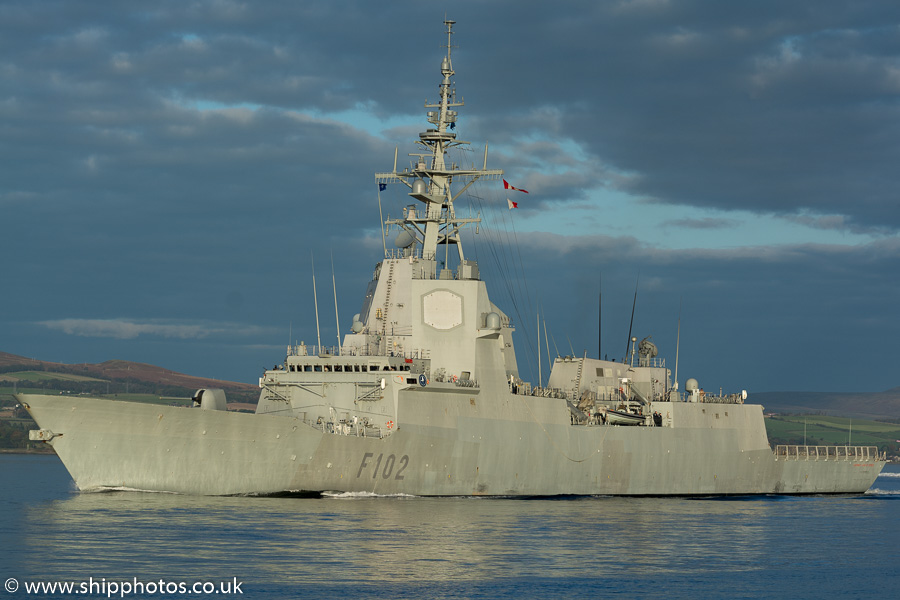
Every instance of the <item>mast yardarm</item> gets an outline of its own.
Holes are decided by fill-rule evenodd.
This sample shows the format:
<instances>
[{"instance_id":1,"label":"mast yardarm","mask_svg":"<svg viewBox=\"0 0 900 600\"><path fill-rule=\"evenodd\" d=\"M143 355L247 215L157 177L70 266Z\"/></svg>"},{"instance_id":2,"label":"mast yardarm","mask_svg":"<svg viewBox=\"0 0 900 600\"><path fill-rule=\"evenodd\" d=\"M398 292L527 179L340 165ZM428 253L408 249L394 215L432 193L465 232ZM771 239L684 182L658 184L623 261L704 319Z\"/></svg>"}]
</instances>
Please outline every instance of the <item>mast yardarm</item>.
<instances>
[{"instance_id":1,"label":"mast yardarm","mask_svg":"<svg viewBox=\"0 0 900 600\"><path fill-rule=\"evenodd\" d=\"M455 22L446 19L447 35L446 55L441 62L442 81L439 87L440 100L436 103L426 103L425 107L431 109L426 114L428 122L434 126L419 134L416 143L422 147L422 152L409 154L413 159L410 167L398 172L395 161L394 172L376 173L376 181L380 184L403 182L411 189L409 195L424 205L424 215L416 210L407 210L403 219L386 220L384 225L395 225L415 236L415 246L421 247L421 258L432 260L436 259L438 245L456 245L459 260L465 260L458 233L461 226L480 222L480 218L457 218L453 203L471 184L480 179L499 180L503 174L502 170L486 170L486 160L487 150L485 146L485 168L460 169L458 165L447 163L447 151L453 147L470 143L456 139L455 127L458 115L455 109L464 105L463 100L457 100L452 78L455 74L451 60L453 26ZM465 182L462 188L454 193L451 187L455 179Z\"/></svg>"}]
</instances>

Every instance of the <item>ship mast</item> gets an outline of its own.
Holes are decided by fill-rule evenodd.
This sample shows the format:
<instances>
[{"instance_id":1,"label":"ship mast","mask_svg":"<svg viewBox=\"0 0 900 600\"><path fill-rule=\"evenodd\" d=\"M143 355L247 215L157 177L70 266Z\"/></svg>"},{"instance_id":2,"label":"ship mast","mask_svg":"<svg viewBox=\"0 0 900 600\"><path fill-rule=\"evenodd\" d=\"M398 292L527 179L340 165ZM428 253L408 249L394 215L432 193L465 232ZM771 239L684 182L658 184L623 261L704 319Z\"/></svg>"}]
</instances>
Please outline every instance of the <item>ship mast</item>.
<instances>
[{"instance_id":1,"label":"ship mast","mask_svg":"<svg viewBox=\"0 0 900 600\"><path fill-rule=\"evenodd\" d=\"M463 169L445 160L449 148L470 143L456 139L455 126L458 114L454 109L464 105L463 100L457 100L452 78L455 73L452 67L451 54L454 21L445 20L447 37L446 56L442 59L441 68L442 81L439 87L440 100L436 103L426 103L425 108L438 109L427 111L427 120L433 127L421 133L416 141L422 148L422 152L408 154L415 159L409 168L397 172L396 158L393 172L375 173L376 181L381 184L402 182L410 188L410 196L424 205L424 215L412 207L405 210L404 219L385 220L385 225L395 225L408 232L409 247L420 247L422 259L436 260L439 245L446 245L445 252L449 252L449 244L455 244L460 262L465 259L458 234L461 226L480 222L480 218L457 218L453 203L471 184L480 179L499 180L504 171L486 169L487 147L485 147L485 166L481 169ZM455 195L450 188L455 177L467 182Z\"/></svg>"}]
</instances>

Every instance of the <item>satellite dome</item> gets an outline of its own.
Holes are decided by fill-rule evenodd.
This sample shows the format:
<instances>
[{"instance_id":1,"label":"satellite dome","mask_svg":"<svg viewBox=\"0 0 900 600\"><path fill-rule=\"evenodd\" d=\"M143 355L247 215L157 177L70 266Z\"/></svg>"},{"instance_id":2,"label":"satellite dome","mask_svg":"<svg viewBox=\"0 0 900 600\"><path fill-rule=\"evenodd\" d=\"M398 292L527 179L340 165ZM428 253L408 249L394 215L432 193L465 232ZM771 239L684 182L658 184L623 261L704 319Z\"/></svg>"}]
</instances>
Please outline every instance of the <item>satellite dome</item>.
<instances>
[{"instance_id":1,"label":"satellite dome","mask_svg":"<svg viewBox=\"0 0 900 600\"><path fill-rule=\"evenodd\" d=\"M414 234L407 230L401 230L396 237L394 243L397 248L406 248L412 245L416 242L416 238Z\"/></svg>"}]
</instances>

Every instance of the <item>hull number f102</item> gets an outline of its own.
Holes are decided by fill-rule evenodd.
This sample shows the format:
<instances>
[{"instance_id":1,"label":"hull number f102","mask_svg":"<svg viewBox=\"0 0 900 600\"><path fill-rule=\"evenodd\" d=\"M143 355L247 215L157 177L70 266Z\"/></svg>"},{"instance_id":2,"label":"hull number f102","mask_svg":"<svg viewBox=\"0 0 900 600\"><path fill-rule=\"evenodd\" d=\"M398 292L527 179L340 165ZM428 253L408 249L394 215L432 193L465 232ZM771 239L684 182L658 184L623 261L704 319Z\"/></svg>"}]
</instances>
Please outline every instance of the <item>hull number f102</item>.
<instances>
[{"instance_id":1,"label":"hull number f102","mask_svg":"<svg viewBox=\"0 0 900 600\"><path fill-rule=\"evenodd\" d=\"M379 454L376 459L374 453L366 452L363 457L357 474L357 478L361 477L364 471L368 474L369 469L372 469L372 479L376 479L380 476L383 479L389 479L393 476L393 480L403 480L404 476L402 474L409 464L409 459L408 455L403 455L398 460L394 454L390 454L385 457L383 453Z\"/></svg>"}]
</instances>

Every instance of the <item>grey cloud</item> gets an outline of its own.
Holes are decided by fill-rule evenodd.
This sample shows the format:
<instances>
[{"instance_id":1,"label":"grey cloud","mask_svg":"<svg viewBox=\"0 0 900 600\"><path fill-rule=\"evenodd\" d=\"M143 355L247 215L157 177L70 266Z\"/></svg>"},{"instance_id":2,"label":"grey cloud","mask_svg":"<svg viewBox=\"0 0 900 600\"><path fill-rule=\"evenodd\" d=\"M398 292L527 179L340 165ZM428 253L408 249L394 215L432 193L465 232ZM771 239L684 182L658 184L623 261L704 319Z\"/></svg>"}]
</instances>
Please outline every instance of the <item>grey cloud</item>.
<instances>
[{"instance_id":1,"label":"grey cloud","mask_svg":"<svg viewBox=\"0 0 900 600\"><path fill-rule=\"evenodd\" d=\"M900 219L894 192L898 182L891 166L898 160L896 84L897 44L895 40L900 10L887 2L848 6L840 3L759 4L741 7L695 2L656 5L648 12L583 11L579 20L567 19L567 10L545 15L502 37L503 53L518 52L520 57L505 56L478 70L476 83L490 89L490 79L502 74L490 107L501 117L481 115L494 124L487 136L515 135L521 130L523 111L535 102L558 107L566 123L551 123L553 129L581 142L604 164L636 176L617 184L622 189L666 203L791 214L802 212L841 214L858 226L887 224L896 232ZM536 79L533 67L543 61L549 65Z\"/></svg>"},{"instance_id":2,"label":"grey cloud","mask_svg":"<svg viewBox=\"0 0 900 600\"><path fill-rule=\"evenodd\" d=\"M732 228L739 225L739 221L733 219L713 218L702 218L700 219L686 219L670 220L663 224L666 227L670 227L692 229L715 229Z\"/></svg>"},{"instance_id":3,"label":"grey cloud","mask_svg":"<svg viewBox=\"0 0 900 600\"><path fill-rule=\"evenodd\" d=\"M274 335L272 329L229 323L201 323L149 321L140 321L122 318L106 319L91 319L70 318L39 322L38 325L53 330L58 330L70 335L85 337L112 338L126 340L144 336L181 339L202 339L212 336L221 336L225 334L235 337Z\"/></svg>"},{"instance_id":4,"label":"grey cloud","mask_svg":"<svg viewBox=\"0 0 900 600\"><path fill-rule=\"evenodd\" d=\"M500 156L502 166L535 173L557 160L534 137L568 137L587 153L584 166L603 165L596 176L549 189L548 201L582 196L602 184L661 202L785 214L844 215L849 226L898 228L900 216L895 199L900 115L897 108L900 9L889 3L761 3L740 7L701 2L566 3L564 10L536 4L458 4L457 65L460 89L479 101L472 138L490 139L518 149L516 160ZM437 72L435 53L418 50L433 46L439 24L426 28L428 11L420 6L409 15L422 18L421 28L390 17L404 5L373 12L362 3L339 2L329 10L267 3L196 2L137 12L119 3L84 6L66 3L6 8L8 42L2 46L7 84L4 107L13 125L11 141L22 141L27 157L35 133L57 125L49 139L59 140L62 149L88 138L109 144L158 144L164 155L174 141L153 131L202 135L208 144L217 137L189 122L175 123L161 106L163 100L263 106L276 113L286 110L340 111L362 105L382 116L411 113L408 97L425 97L430 91L416 83ZM87 147L54 170L84 179L113 165L100 149Z\"/></svg>"},{"instance_id":5,"label":"grey cloud","mask_svg":"<svg viewBox=\"0 0 900 600\"><path fill-rule=\"evenodd\" d=\"M860 246L804 245L706 250L674 250L654 248L631 239L600 236L569 237L543 235L530 237L521 259L535 303L543 305L548 327L557 339L569 337L578 355L584 350L597 355L597 303L601 280L603 288L603 354L621 359L627 333L635 284L639 281L635 329L638 336L653 335L663 355L673 358L679 305L683 305L681 358L684 371L717 386L742 386L758 392L780 386L790 389L848 389L853 371L866 370L872 359L867 349L879 346L879 341L900 336L895 303L900 294L900 281L885 274L900 270L898 241L891 239ZM534 315L509 309L520 332L516 342L522 346L532 344ZM877 374L869 390L896 386L893 374ZM513 306L496 284L493 288L494 300L505 307ZM521 368L529 368L524 347Z\"/></svg>"},{"instance_id":6,"label":"grey cloud","mask_svg":"<svg viewBox=\"0 0 900 600\"><path fill-rule=\"evenodd\" d=\"M143 334L182 339L206 337L212 332L196 325L179 325L148 323L139 323L128 320L118 319L61 319L42 322L38 324L51 329L56 329L68 334L87 337L107 337L121 339L131 339Z\"/></svg>"},{"instance_id":7,"label":"grey cloud","mask_svg":"<svg viewBox=\"0 0 900 600\"><path fill-rule=\"evenodd\" d=\"M253 380L259 366L273 361L268 346L290 335L312 340L309 251L322 265L333 247L342 314L356 313L381 247L372 171L389 169L398 135L401 158L415 148L405 141L421 129L422 101L437 99L443 11L422 2L249 3L196 1L142 5L118 2L8 2L0 5L0 200L4 229L0 242L7 291L0 300L2 350L34 355L68 353L73 362L118 356L226 378ZM774 387L843 385L848 373L872 371L864 350L882 336L896 337L898 186L898 6L890 2L571 2L554 3L457 1L448 16L458 21L454 52L463 139L491 143L492 165L507 169L540 211L564 202L586 202L598 187L621 190L648 201L789 216L804 225L883 234L884 242L860 247L799 246L665 252L629 237L574 237L545 233L522 238L522 263L532 297L539 297L560 339L569 334L576 349L593 348L596 292L602 272L610 345L618 353L637 272L652 292L639 296L640 326L670 348L679 297L685 297L685 350L699 370ZM415 121L383 132L337 123L323 116L359 106L381 118L412 115ZM490 248L479 246L476 252L497 301L512 314L514 303L503 298L502 266L490 265ZM200 335L225 323L251 323L261 328L258 336ZM522 304L519 341L525 347L533 314ZM76 331L120 336L67 341ZM386 213L408 199L398 194L384 197ZM688 220L679 226L726 226L727 222ZM875 389L897 384L878 373Z\"/></svg>"}]
</instances>

